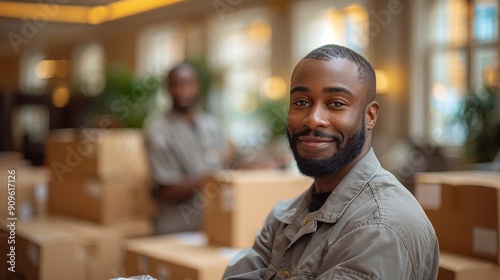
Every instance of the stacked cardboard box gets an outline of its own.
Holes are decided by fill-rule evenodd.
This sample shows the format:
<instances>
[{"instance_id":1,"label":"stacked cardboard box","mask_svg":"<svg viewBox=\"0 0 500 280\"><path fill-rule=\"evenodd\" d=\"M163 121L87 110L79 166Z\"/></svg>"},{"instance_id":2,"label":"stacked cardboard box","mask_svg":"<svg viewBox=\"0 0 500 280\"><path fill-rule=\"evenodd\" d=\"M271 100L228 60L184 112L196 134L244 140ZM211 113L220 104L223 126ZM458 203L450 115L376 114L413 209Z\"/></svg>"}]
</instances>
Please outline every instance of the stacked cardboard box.
<instances>
[{"instance_id":1,"label":"stacked cardboard box","mask_svg":"<svg viewBox=\"0 0 500 280\"><path fill-rule=\"evenodd\" d=\"M0 186L0 218L3 222L8 218L16 218L19 220L23 220L42 217L46 214L47 200L47 185L49 178L49 170L45 167L38 167L26 165L24 166L17 166L5 168L0 168L1 175L0 176L2 184Z\"/></svg>"},{"instance_id":2,"label":"stacked cardboard box","mask_svg":"<svg viewBox=\"0 0 500 280\"><path fill-rule=\"evenodd\" d=\"M440 248L445 254L450 253L472 258L481 259L492 264L496 270L500 262L500 174L477 171L456 171L454 172L438 172L420 173L416 175L415 195L434 226L440 244ZM461 275L467 275L467 266L460 266ZM449 278L453 279L491 279L489 278ZM478 270L486 265L471 266ZM499 274L495 279L500 279Z\"/></svg>"},{"instance_id":3,"label":"stacked cardboard box","mask_svg":"<svg viewBox=\"0 0 500 280\"><path fill-rule=\"evenodd\" d=\"M500 266L499 266L492 262L457 254L446 252L440 252L440 265L437 280L479 280L477 279L486 280L498 280L500 276Z\"/></svg>"},{"instance_id":4,"label":"stacked cardboard box","mask_svg":"<svg viewBox=\"0 0 500 280\"><path fill-rule=\"evenodd\" d=\"M106 225L115 225L140 220L146 221L154 214L154 203L150 203L148 171L143 144L142 131L130 129L88 129L78 130L68 129L52 131L46 144L46 164L50 170L48 209L50 214L68 215ZM143 233L148 234L147 230L152 230L150 225Z\"/></svg>"},{"instance_id":5,"label":"stacked cardboard box","mask_svg":"<svg viewBox=\"0 0 500 280\"><path fill-rule=\"evenodd\" d=\"M0 279L31 279L48 280L57 279L94 280L108 279L117 275L121 265L121 247L122 243L121 234L117 231L90 223L68 218L53 217L49 218L17 222L14 229L4 226L1 227L0 248L2 253L0 257ZM7 237L12 236L11 231L15 231L14 242L9 242Z\"/></svg>"},{"instance_id":6,"label":"stacked cardboard box","mask_svg":"<svg viewBox=\"0 0 500 280\"><path fill-rule=\"evenodd\" d=\"M220 279L229 262L240 249L252 245L267 216L278 201L298 196L311 186L312 181L294 173L276 170L243 170L239 171L222 171L214 175L213 179L206 182L198 200L204 214L203 233L183 233L132 239L126 241L126 250L123 275L128 277L136 275L150 275L158 279L180 279L205 280ZM257 200L259 207L254 207Z\"/></svg>"},{"instance_id":7,"label":"stacked cardboard box","mask_svg":"<svg viewBox=\"0 0 500 280\"><path fill-rule=\"evenodd\" d=\"M231 258L237 253L238 249L207 245L207 239L203 234L197 233L181 233L179 234L173 234L143 238L131 239L126 242L126 253L124 265L124 273L127 277L139 275L150 275L157 279L180 279L203 280L220 280Z\"/></svg>"},{"instance_id":8,"label":"stacked cardboard box","mask_svg":"<svg viewBox=\"0 0 500 280\"><path fill-rule=\"evenodd\" d=\"M274 205L281 200L299 196L312 185L312 180L295 173L278 170L241 170L239 171L222 171L214 176L214 180L206 183L203 191L206 201L206 206L203 210L203 231L208 237L210 243L221 246L241 247L247 247L252 245L266 218L270 213Z\"/></svg>"}]
</instances>

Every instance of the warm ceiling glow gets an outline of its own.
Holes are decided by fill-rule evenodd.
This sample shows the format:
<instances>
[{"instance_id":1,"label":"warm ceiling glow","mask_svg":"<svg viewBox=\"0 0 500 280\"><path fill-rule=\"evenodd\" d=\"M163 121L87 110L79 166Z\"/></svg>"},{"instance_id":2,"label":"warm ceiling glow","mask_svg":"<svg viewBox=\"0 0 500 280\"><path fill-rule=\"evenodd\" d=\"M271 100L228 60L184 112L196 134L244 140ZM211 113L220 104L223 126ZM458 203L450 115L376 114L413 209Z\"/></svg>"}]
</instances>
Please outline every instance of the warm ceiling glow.
<instances>
[{"instance_id":1,"label":"warm ceiling glow","mask_svg":"<svg viewBox=\"0 0 500 280\"><path fill-rule=\"evenodd\" d=\"M279 100L285 97L287 88L286 83L283 78L282 78L278 76L272 76L267 79L264 84L263 91L266 97L272 100Z\"/></svg>"},{"instance_id":2,"label":"warm ceiling glow","mask_svg":"<svg viewBox=\"0 0 500 280\"><path fill-rule=\"evenodd\" d=\"M0 17L6 17L32 20L36 22L44 22L48 21L59 22L89 24L99 24L104 22L122 18L184 1L185 0L121 0L102 6L94 6L60 5L41 3L29 3L5 1L0 1Z\"/></svg>"},{"instance_id":3,"label":"warm ceiling glow","mask_svg":"<svg viewBox=\"0 0 500 280\"><path fill-rule=\"evenodd\" d=\"M89 9L86 16L87 18L87 22L90 24L99 24L110 19L111 17L111 10L109 6L97 6Z\"/></svg>"},{"instance_id":4,"label":"warm ceiling glow","mask_svg":"<svg viewBox=\"0 0 500 280\"><path fill-rule=\"evenodd\" d=\"M52 93L52 102L54 106L58 108L62 108L66 106L68 103L70 98L70 94L69 89L65 86L60 86L55 89Z\"/></svg>"}]
</instances>

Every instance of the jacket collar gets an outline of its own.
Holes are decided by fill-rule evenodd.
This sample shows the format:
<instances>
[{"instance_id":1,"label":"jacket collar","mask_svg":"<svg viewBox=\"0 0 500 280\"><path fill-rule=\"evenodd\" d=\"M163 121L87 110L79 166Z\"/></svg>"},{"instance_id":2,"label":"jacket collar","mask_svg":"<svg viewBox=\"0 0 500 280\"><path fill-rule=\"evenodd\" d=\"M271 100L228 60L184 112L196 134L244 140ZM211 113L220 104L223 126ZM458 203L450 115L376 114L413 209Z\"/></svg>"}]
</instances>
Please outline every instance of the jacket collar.
<instances>
[{"instance_id":1,"label":"jacket collar","mask_svg":"<svg viewBox=\"0 0 500 280\"><path fill-rule=\"evenodd\" d=\"M380 170L381 166L372 148L370 148L369 152L355 164L351 170L347 174L333 191L321 208L312 214L311 219L317 220L323 222L330 223L334 223L340 218L347 207L361 192L363 188L374 176ZM286 224L291 224L301 212L307 211L312 198L312 192L313 184L310 188L291 204L279 206L275 215L277 219Z\"/></svg>"}]
</instances>

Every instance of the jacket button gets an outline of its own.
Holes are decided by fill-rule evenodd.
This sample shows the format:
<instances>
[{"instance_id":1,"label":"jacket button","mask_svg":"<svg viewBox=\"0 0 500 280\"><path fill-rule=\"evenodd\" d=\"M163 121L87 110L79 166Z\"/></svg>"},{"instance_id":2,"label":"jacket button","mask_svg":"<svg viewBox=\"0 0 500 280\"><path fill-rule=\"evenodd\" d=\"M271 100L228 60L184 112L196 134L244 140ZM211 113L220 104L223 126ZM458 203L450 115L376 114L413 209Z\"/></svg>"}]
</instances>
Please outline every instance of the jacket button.
<instances>
[{"instance_id":1,"label":"jacket button","mask_svg":"<svg viewBox=\"0 0 500 280\"><path fill-rule=\"evenodd\" d=\"M304 218L303 222L305 226L309 221L307 217L305 218Z\"/></svg>"},{"instance_id":2,"label":"jacket button","mask_svg":"<svg viewBox=\"0 0 500 280\"><path fill-rule=\"evenodd\" d=\"M290 275L289 271L288 270L284 270L286 271L283 271L282 275L284 278L288 278Z\"/></svg>"}]
</instances>

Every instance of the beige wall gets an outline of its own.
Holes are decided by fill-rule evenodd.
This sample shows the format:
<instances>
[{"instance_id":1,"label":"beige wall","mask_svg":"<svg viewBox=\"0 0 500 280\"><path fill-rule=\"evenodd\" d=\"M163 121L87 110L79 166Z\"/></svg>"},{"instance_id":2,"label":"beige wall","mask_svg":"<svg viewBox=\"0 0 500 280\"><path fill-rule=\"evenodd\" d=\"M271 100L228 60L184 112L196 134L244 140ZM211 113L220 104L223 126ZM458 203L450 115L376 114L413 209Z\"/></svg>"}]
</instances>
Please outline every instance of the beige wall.
<instances>
[{"instance_id":1,"label":"beige wall","mask_svg":"<svg viewBox=\"0 0 500 280\"><path fill-rule=\"evenodd\" d=\"M410 51L411 9L409 1L389 0L382 0L378 1L370 1L371 5L369 9L370 13L370 32L369 58L375 68L382 70L386 73L389 81L389 87L387 92L383 94L379 94L377 98L380 105L380 113L377 125L374 134L374 148L379 151L383 152L390 148L394 143L400 139L408 137L410 88L409 82L410 72Z\"/></svg>"}]
</instances>

